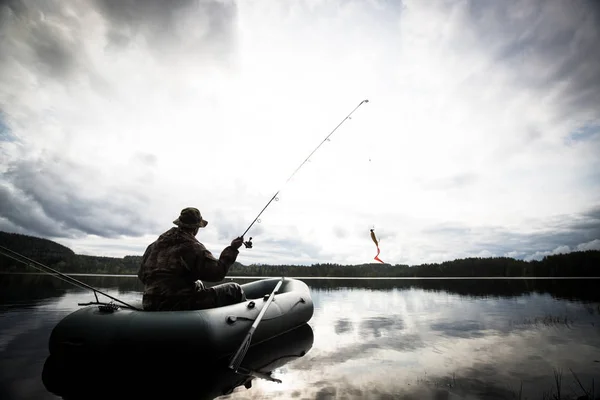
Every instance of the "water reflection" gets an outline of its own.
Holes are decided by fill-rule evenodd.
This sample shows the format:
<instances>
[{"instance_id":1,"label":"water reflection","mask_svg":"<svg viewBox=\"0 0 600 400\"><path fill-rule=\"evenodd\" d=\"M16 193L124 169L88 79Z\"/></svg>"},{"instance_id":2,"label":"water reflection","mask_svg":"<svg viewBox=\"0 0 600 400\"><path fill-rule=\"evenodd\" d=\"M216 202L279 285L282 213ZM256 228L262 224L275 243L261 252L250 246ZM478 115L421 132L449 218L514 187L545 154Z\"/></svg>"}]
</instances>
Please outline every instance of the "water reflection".
<instances>
[{"instance_id":1,"label":"water reflection","mask_svg":"<svg viewBox=\"0 0 600 400\"><path fill-rule=\"evenodd\" d=\"M306 374L301 377L309 388L302 395L306 397L332 396L385 398L389 396L413 398L517 398L523 384L522 398L540 398L554 387L554 368L566 371L562 378L564 387L569 387L569 394L562 393L562 398L576 398L584 394L569 369L573 370L588 391L600 376L600 366L596 361L600 355L600 309L597 304L561 300L554 293L542 294L540 288L518 296L467 296L452 294L460 288L465 289L472 285L457 285L445 290L417 290L414 284L399 290L397 282L386 282L392 289L333 288L331 281L323 284L326 288L313 296L317 308L312 322L316 333L315 349L309 358L300 362L295 368L313 371L318 364L320 374ZM580 285L565 287L549 284L546 289L559 288L564 297L576 297ZM590 298L589 293L583 293L586 301ZM566 286L574 283L562 282Z\"/></svg>"},{"instance_id":2,"label":"water reflection","mask_svg":"<svg viewBox=\"0 0 600 400\"><path fill-rule=\"evenodd\" d=\"M58 279L49 279L48 275L42 274L0 274L0 307L5 308L23 306L27 303L31 303L53 297L59 297L64 294L67 290L72 289L73 285L67 285Z\"/></svg>"},{"instance_id":3,"label":"water reflection","mask_svg":"<svg viewBox=\"0 0 600 400\"><path fill-rule=\"evenodd\" d=\"M522 386L521 398L542 399L545 392L556 391L554 372L562 371L562 399L585 395L571 371L589 392L594 379L598 396L600 377L600 303L596 280L398 280L306 279L311 289L316 312L309 324L315 334L312 349L303 357L281 366L274 372L286 378L282 384L255 379L251 390L238 390L223 398L238 399L261 398L325 398L491 399L518 398ZM40 381L43 363L47 355L47 340L51 327L63 316L77 308L76 303L93 299L89 293L71 288L59 281L56 287L34 301L19 297L18 285L27 285L25 280L19 283L12 280L11 302L18 305L0 312L0 338L4 338L4 347L0 347L0 397L4 399L39 398L56 398L45 390ZM135 278L111 278L81 277L86 283L97 286L126 301L139 301L141 288ZM254 279L235 279L241 284Z\"/></svg>"},{"instance_id":4,"label":"water reflection","mask_svg":"<svg viewBox=\"0 0 600 400\"><path fill-rule=\"evenodd\" d=\"M311 279L305 280L311 288L329 290L362 289L373 291L380 291L420 289L427 291L441 292L473 297L512 297L533 294L547 294L560 299L594 302L600 302L600 291L596 289L600 283L600 279L550 279L492 278L446 279L442 278L422 279L345 279Z\"/></svg>"}]
</instances>

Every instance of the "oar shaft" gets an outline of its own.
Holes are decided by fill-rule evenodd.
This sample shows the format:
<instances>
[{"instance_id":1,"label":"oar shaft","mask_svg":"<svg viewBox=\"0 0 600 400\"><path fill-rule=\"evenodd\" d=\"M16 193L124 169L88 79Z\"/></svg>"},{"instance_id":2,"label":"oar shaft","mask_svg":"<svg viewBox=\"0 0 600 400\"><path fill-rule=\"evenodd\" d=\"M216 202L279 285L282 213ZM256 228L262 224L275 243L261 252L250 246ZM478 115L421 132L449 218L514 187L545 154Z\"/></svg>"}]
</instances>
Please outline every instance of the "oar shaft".
<instances>
[{"instance_id":1,"label":"oar shaft","mask_svg":"<svg viewBox=\"0 0 600 400\"><path fill-rule=\"evenodd\" d=\"M283 279L281 279L277 284L273 291L269 297L265 305L261 310L259 314L255 320L252 326L252 328L256 329L256 328L260 322L274 298L275 294L279 289L282 285Z\"/></svg>"},{"instance_id":2,"label":"oar shaft","mask_svg":"<svg viewBox=\"0 0 600 400\"><path fill-rule=\"evenodd\" d=\"M237 372L246 353L250 345L252 338L253 334L261 321L268 308L272 302L276 293L282 285L284 278L282 278L277 284L273 290L267 301L263 307L254 321L247 334L244 340L230 361L229 368Z\"/></svg>"}]
</instances>

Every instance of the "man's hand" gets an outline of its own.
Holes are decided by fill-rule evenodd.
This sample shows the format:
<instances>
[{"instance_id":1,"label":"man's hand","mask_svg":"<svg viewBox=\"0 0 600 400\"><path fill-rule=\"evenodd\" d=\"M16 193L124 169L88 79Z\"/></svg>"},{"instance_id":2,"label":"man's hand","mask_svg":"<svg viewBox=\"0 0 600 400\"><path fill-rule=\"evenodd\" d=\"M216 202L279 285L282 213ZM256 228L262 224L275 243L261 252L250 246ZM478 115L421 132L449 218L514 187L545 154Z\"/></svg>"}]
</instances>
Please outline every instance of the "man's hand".
<instances>
[{"instance_id":1,"label":"man's hand","mask_svg":"<svg viewBox=\"0 0 600 400\"><path fill-rule=\"evenodd\" d=\"M231 242L231 246L237 250L238 249L242 246L243 242L243 235L242 237L238 237Z\"/></svg>"}]
</instances>

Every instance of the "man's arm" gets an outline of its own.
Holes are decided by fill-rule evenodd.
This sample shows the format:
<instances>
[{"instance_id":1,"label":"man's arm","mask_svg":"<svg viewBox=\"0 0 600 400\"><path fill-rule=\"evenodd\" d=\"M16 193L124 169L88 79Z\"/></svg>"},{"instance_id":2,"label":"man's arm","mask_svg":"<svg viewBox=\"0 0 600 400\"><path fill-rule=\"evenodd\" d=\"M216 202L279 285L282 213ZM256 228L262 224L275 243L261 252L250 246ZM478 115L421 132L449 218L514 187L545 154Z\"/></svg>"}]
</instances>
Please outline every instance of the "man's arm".
<instances>
[{"instance_id":1,"label":"man's arm","mask_svg":"<svg viewBox=\"0 0 600 400\"><path fill-rule=\"evenodd\" d=\"M145 265L151 251L152 245L152 244L147 247L147 248L143 256L141 261L137 276L145 285L145 273L144 275L145 269Z\"/></svg>"},{"instance_id":2,"label":"man's arm","mask_svg":"<svg viewBox=\"0 0 600 400\"><path fill-rule=\"evenodd\" d=\"M223 280L230 268L236 260L239 251L231 246L226 247L221 253L219 259L215 258L213 254L202 245L197 254L193 272L195 280L203 280L211 282L217 282Z\"/></svg>"},{"instance_id":3,"label":"man's arm","mask_svg":"<svg viewBox=\"0 0 600 400\"><path fill-rule=\"evenodd\" d=\"M243 238L237 238L232 241L231 245L226 247L221 253L219 259L216 259L212 253L201 244L197 248L197 252L193 270L194 280L205 280L211 282L217 282L223 280L230 268L236 260L239 253L238 249L241 245L243 241Z\"/></svg>"}]
</instances>

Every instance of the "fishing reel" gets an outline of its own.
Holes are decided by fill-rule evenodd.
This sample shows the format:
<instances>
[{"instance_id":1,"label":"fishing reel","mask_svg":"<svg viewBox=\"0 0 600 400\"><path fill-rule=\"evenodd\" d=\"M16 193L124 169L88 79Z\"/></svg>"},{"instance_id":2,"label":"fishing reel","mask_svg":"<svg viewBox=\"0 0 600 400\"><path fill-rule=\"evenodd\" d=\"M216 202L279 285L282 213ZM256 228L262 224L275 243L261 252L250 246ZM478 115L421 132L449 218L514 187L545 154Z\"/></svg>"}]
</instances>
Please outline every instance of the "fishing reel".
<instances>
[{"instance_id":1,"label":"fishing reel","mask_svg":"<svg viewBox=\"0 0 600 400\"><path fill-rule=\"evenodd\" d=\"M244 246L247 248L252 248L253 243L252 242L252 237L250 237L248 241L243 242Z\"/></svg>"}]
</instances>

